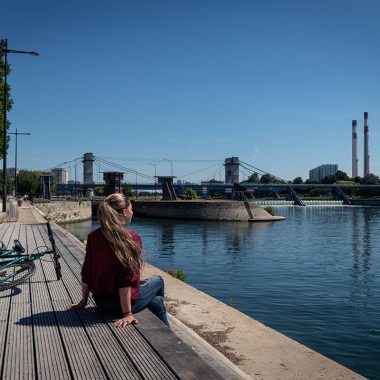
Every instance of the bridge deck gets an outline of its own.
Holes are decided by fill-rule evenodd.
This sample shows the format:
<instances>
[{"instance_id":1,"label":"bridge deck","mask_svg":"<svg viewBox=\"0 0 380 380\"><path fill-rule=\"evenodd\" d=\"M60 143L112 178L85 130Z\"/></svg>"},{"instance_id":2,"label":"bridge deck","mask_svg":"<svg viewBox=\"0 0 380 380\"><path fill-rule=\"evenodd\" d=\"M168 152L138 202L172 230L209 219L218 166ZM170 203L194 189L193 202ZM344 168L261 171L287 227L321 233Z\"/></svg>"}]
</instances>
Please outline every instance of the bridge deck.
<instances>
[{"instance_id":1,"label":"bridge deck","mask_svg":"<svg viewBox=\"0 0 380 380\"><path fill-rule=\"evenodd\" d=\"M80 271L83 258L83 250L66 237L59 228L52 226L57 246L62 255L61 263L63 278L57 282L51 258L45 256L40 260L35 261L37 269L35 274L28 282L17 287L0 293L0 379L7 379L169 379L220 379L221 377L152 314L146 310L138 314L139 325L118 329L113 326L114 318L97 312L91 300L87 308L77 311L66 311L67 304L80 300ZM12 245L14 239L19 239L30 253L36 246L49 246L46 225L0 224L0 239L8 246Z\"/></svg>"}]
</instances>

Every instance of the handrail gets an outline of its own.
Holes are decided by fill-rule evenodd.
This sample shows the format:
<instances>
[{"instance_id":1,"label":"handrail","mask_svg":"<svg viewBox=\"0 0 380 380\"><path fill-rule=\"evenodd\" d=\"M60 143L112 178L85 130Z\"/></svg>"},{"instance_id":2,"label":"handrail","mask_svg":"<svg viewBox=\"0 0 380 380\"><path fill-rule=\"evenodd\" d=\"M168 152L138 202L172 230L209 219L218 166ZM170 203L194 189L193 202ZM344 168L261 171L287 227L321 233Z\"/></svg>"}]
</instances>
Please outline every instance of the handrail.
<instances>
[{"instance_id":1,"label":"handrail","mask_svg":"<svg viewBox=\"0 0 380 380\"><path fill-rule=\"evenodd\" d=\"M7 199L7 218L6 216L7 221L11 222L15 222L18 220L19 216L19 210L17 201L14 197L8 196Z\"/></svg>"}]
</instances>

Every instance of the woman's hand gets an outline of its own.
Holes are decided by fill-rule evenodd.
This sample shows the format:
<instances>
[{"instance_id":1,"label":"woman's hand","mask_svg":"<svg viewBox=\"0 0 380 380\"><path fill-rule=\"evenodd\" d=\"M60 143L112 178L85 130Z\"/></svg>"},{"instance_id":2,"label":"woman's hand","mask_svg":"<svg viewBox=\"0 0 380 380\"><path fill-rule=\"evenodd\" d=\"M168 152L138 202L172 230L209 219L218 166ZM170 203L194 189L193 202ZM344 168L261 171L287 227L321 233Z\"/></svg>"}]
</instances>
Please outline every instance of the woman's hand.
<instances>
[{"instance_id":1,"label":"woman's hand","mask_svg":"<svg viewBox=\"0 0 380 380\"><path fill-rule=\"evenodd\" d=\"M115 327L124 327L131 324L137 324L138 322L138 321L133 315L129 314L130 315L125 316L122 318L116 321L114 324Z\"/></svg>"},{"instance_id":2,"label":"woman's hand","mask_svg":"<svg viewBox=\"0 0 380 380\"><path fill-rule=\"evenodd\" d=\"M71 304L67 306L67 310L75 310L84 308L87 304L87 301L81 300L79 303L75 304Z\"/></svg>"}]
</instances>

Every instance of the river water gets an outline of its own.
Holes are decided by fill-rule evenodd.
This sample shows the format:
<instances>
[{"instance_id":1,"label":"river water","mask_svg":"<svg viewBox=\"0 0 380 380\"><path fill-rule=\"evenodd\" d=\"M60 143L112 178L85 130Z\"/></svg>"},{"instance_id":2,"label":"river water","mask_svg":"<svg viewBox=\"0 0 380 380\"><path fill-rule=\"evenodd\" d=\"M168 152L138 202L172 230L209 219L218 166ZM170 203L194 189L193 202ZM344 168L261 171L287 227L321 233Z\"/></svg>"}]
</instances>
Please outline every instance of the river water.
<instances>
[{"instance_id":1,"label":"river water","mask_svg":"<svg viewBox=\"0 0 380 380\"><path fill-rule=\"evenodd\" d=\"M380 207L351 207L347 206L313 207L286 206L275 208L276 214L286 216L284 222L251 224L240 222L209 222L134 218L131 226L143 239L145 261L165 271L171 268L183 270L189 284L234 307L280 332L371 379L380 379ZM64 226L83 240L90 229L98 226L97 221Z\"/></svg>"}]
</instances>

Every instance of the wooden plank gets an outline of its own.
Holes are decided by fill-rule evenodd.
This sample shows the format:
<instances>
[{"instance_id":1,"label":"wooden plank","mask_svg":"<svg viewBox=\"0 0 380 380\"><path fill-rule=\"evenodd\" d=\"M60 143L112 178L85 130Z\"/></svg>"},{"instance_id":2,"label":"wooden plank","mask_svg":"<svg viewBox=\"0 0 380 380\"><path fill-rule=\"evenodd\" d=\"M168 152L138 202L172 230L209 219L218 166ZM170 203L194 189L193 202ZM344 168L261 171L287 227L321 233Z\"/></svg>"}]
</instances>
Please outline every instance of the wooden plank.
<instances>
[{"instance_id":1,"label":"wooden plank","mask_svg":"<svg viewBox=\"0 0 380 380\"><path fill-rule=\"evenodd\" d=\"M211 379L216 380L223 379L220 375L201 358L186 344L172 332L168 330L167 326L159 320L151 313L145 310L141 313L145 322L136 326L139 331L149 342L177 375L180 379L187 380L206 380Z\"/></svg>"},{"instance_id":2,"label":"wooden plank","mask_svg":"<svg viewBox=\"0 0 380 380\"><path fill-rule=\"evenodd\" d=\"M66 307L68 303L67 296L62 295L61 291L64 286L62 282L56 280L53 275L54 270L52 261L50 256L43 256L44 261L41 260L41 265L46 282L53 315L62 341L63 347L69 361L72 375L74 379L107 379L106 375L96 353L82 324L76 313L66 311ZM36 224L33 228L35 238L38 245L48 245L50 244L46 235L46 227L40 229Z\"/></svg>"},{"instance_id":3,"label":"wooden plank","mask_svg":"<svg viewBox=\"0 0 380 380\"><path fill-rule=\"evenodd\" d=\"M35 260L36 272L31 283L31 300L32 320L35 350L35 362L38 379L71 379L71 369L66 357L60 333L56 321L42 267L40 260ZM35 238L32 225L26 226L29 252L39 245Z\"/></svg>"},{"instance_id":4,"label":"wooden plank","mask_svg":"<svg viewBox=\"0 0 380 380\"><path fill-rule=\"evenodd\" d=\"M34 363L32 329L32 323L19 324L20 320L25 319L30 315L30 292L29 283L25 283L18 287L22 292L15 294L11 297L11 304L9 316L7 339L5 343L4 366L2 374L2 379L10 379L14 380L21 379L36 379ZM20 225L15 225L11 239L17 239L26 241L26 233L25 228L20 227Z\"/></svg>"},{"instance_id":5,"label":"wooden plank","mask_svg":"<svg viewBox=\"0 0 380 380\"><path fill-rule=\"evenodd\" d=\"M0 292L0 377L1 379L4 367L4 357L5 353L6 345L5 343L7 339L9 320L9 316L11 301L11 296L14 292L10 289L5 291ZM0 240L2 240L6 246L10 246L11 237L14 229L14 225L8 224L0 224Z\"/></svg>"},{"instance_id":6,"label":"wooden plank","mask_svg":"<svg viewBox=\"0 0 380 380\"><path fill-rule=\"evenodd\" d=\"M107 325L93 310L87 309L75 312L64 311L70 314L77 314L87 332L92 343L95 348L100 360L103 364L108 376L115 379L122 377L126 377L132 379L141 379L141 377L126 353L114 336ZM65 300L64 307L69 303L72 298L79 300L81 296L80 289L80 284L78 280L69 269L65 260L61 260L62 268L62 272L66 274L63 282L66 290L61 292L62 300ZM62 256L66 256L63 246L59 247L57 241L57 245L61 250ZM74 295L70 295L70 289L73 290Z\"/></svg>"},{"instance_id":7,"label":"wooden plank","mask_svg":"<svg viewBox=\"0 0 380 380\"><path fill-rule=\"evenodd\" d=\"M186 379L211 378L219 379L222 378L189 347L185 344L148 310L144 310L140 325L137 325L137 329L141 331L147 331L147 335L138 333L135 327L124 329L115 329L115 333L126 348L131 347L137 348L129 352L135 363L139 363L142 372L146 378L159 375L160 378L173 378L173 373L169 371L167 366L162 365L163 362L161 358L165 359L180 378ZM61 243L67 240L62 232L58 231L57 236ZM111 317L105 316L109 323L114 323ZM155 373L149 373L149 368L156 368ZM66 248L71 248L75 252L75 245L73 244ZM157 348L159 348L160 355L156 355ZM78 261L78 255L72 256ZM75 267L79 269L77 263L74 263ZM149 344L146 339L149 334ZM152 349L154 352L153 356L151 353ZM152 345L152 340L156 343Z\"/></svg>"},{"instance_id":8,"label":"wooden plank","mask_svg":"<svg viewBox=\"0 0 380 380\"><path fill-rule=\"evenodd\" d=\"M123 329L118 329L113 326L114 319L103 316L100 320L103 324L107 319L109 329L118 339L128 356L133 359L134 364L145 379L173 379L177 378L173 373L161 359L154 350L137 331L133 325ZM62 265L65 273L72 273L69 277L65 278L65 282L72 295L76 295L80 300L80 273L81 265L79 265L77 260L72 253L78 247L70 244L71 251L65 244L67 239L63 234L59 234L56 238L56 244L61 251L64 259ZM93 310L90 313L88 308L80 312L91 318L95 315L99 318L99 313L95 314ZM70 266L73 264L75 269ZM91 303L93 307L95 303ZM81 257L83 261L84 256Z\"/></svg>"}]
</instances>

